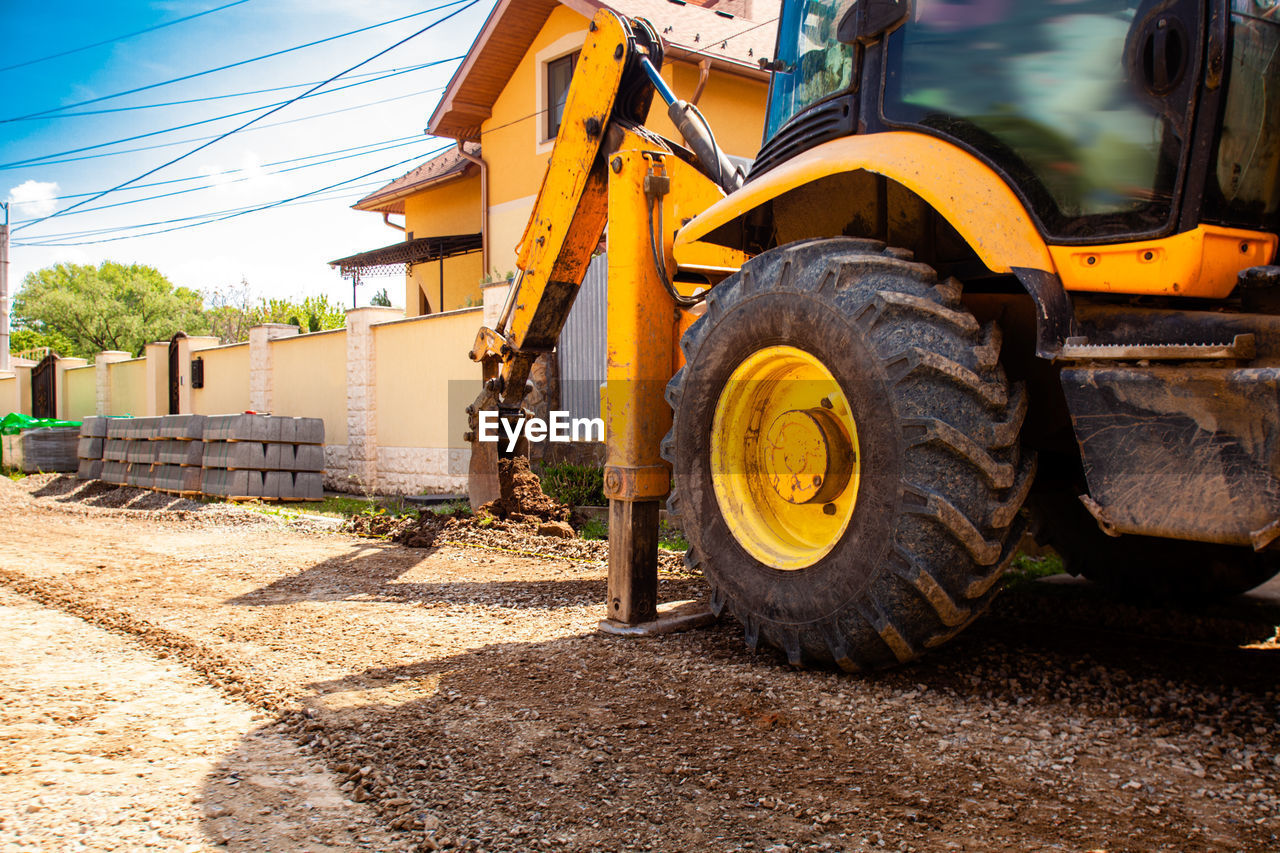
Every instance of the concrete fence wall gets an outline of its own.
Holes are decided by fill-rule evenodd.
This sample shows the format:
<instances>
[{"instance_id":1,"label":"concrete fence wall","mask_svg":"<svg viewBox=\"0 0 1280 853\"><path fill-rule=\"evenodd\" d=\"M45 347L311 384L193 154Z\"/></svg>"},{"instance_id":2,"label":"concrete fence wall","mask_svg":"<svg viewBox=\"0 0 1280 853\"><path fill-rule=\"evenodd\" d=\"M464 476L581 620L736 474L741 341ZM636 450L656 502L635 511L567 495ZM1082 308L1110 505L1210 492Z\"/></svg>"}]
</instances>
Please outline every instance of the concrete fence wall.
<instances>
[{"instance_id":1,"label":"concrete fence wall","mask_svg":"<svg viewBox=\"0 0 1280 853\"><path fill-rule=\"evenodd\" d=\"M325 424L326 486L345 491L356 488L348 476L349 451L348 444L348 335L345 329L302 335L278 336L270 340L271 410L274 414L322 418Z\"/></svg>"},{"instance_id":2,"label":"concrete fence wall","mask_svg":"<svg viewBox=\"0 0 1280 853\"><path fill-rule=\"evenodd\" d=\"M466 428L465 406L480 392L481 368L467 357L481 322L482 308L477 307L372 326L373 336L377 465L382 483L399 493L416 493L439 483L454 491L465 491L469 452L460 439Z\"/></svg>"},{"instance_id":3,"label":"concrete fence wall","mask_svg":"<svg viewBox=\"0 0 1280 853\"><path fill-rule=\"evenodd\" d=\"M111 363L108 368L109 384L109 406L103 414L119 416L123 415L144 416L152 414L148 402L150 396L147 381L147 358L140 357Z\"/></svg>"},{"instance_id":4,"label":"concrete fence wall","mask_svg":"<svg viewBox=\"0 0 1280 853\"><path fill-rule=\"evenodd\" d=\"M177 383L180 412L210 415L257 411L295 417L321 418L325 425L325 484L330 489L398 494L465 491L469 452L460 439L465 429L465 406L479 392L481 371L467 356L482 321L481 307L405 319L400 309L363 308L347 311L347 328L299 336L297 327L277 325L254 327L248 342L220 347L214 339L195 337L180 340ZM123 352L100 352L89 366L80 359L61 359L57 371L59 416L76 420L93 414L151 416L169 413L169 342L148 344L140 358ZM0 374L0 414L30 411L30 365L15 365L15 371ZM203 387L192 384L192 362L202 362Z\"/></svg>"},{"instance_id":5,"label":"concrete fence wall","mask_svg":"<svg viewBox=\"0 0 1280 853\"><path fill-rule=\"evenodd\" d=\"M199 414L224 414L242 412L249 408L249 345L248 342L199 350L192 354L192 359L200 358L203 366L203 388L191 388L191 412Z\"/></svg>"},{"instance_id":6,"label":"concrete fence wall","mask_svg":"<svg viewBox=\"0 0 1280 853\"><path fill-rule=\"evenodd\" d=\"M0 418L11 412L26 413L19 396L19 381L17 376L11 371L0 373ZM29 400L26 406L29 410Z\"/></svg>"},{"instance_id":7,"label":"concrete fence wall","mask_svg":"<svg viewBox=\"0 0 1280 853\"><path fill-rule=\"evenodd\" d=\"M71 366L59 373L58 380L59 384L58 391L61 401L60 417L67 420L77 420L97 414L96 395L96 369L93 365ZM64 359L60 361L84 361L79 359Z\"/></svg>"}]
</instances>

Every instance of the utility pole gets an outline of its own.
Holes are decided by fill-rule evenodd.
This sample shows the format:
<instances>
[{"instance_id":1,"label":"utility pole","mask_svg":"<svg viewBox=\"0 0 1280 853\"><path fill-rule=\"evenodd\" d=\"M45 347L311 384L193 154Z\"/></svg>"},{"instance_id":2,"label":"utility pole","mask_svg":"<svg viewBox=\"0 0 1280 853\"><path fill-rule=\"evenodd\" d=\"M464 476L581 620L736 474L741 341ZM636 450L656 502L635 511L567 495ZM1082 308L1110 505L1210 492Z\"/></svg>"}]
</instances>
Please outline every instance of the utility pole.
<instances>
[{"instance_id":1,"label":"utility pole","mask_svg":"<svg viewBox=\"0 0 1280 853\"><path fill-rule=\"evenodd\" d=\"M3 202L0 206L4 214L4 224L0 226L0 371L10 370L10 322L8 277L9 271L9 205Z\"/></svg>"}]
</instances>

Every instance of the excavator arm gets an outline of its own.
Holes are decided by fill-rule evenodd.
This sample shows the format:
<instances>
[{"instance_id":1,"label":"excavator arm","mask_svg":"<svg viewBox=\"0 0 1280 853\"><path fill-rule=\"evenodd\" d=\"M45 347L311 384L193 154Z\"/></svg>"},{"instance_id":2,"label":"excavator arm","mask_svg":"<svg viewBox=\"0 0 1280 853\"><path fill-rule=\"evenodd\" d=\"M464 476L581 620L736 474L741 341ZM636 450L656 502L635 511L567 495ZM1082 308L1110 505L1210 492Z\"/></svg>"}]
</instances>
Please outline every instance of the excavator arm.
<instances>
[{"instance_id":1,"label":"excavator arm","mask_svg":"<svg viewBox=\"0 0 1280 853\"><path fill-rule=\"evenodd\" d=\"M517 250L518 273L495 328L481 328L469 357L482 364L483 392L468 409L471 458L468 486L473 507L501 497L497 468L497 443L479 441L478 413L495 410L505 417L518 417L534 361L555 347L592 256L599 245L609 219L609 155L629 146L648 149L658 158L675 153L728 192L741 184L742 175L715 146L704 121L693 106L677 99L658 74L664 60L661 40L645 19L628 20L606 9L594 16L567 97L561 126L531 215ZM656 90L667 101L669 115L691 144L692 153L642 129ZM649 212L661 202L661 194L649 185ZM703 198L706 187L699 187L701 204L710 204L723 194ZM661 254L660 246L646 256Z\"/></svg>"},{"instance_id":2,"label":"excavator arm","mask_svg":"<svg viewBox=\"0 0 1280 853\"><path fill-rule=\"evenodd\" d=\"M680 281L673 247L677 227L740 186L744 176L716 146L706 122L693 106L676 98L661 77L662 43L649 22L601 10L595 15L572 80L559 133L531 215L517 250L519 272L496 325L480 329L470 355L483 366L483 390L468 409L470 453L469 488L472 507L505 497L498 471L498 443L480 440L480 414L495 411L504 419L519 419L534 361L554 349L591 259L608 227L608 355L603 412L606 429L605 495L610 500L609 618L602 624L627 633L641 623L656 624L658 502L669 492L670 468L661 458L660 443L672 423L663 390L682 360L677 342L702 308L695 284ZM746 258L740 253L705 245L693 259L704 288ZM656 90L689 149L647 131L643 126Z\"/></svg>"},{"instance_id":3,"label":"excavator arm","mask_svg":"<svg viewBox=\"0 0 1280 853\"><path fill-rule=\"evenodd\" d=\"M469 477L470 503L477 507L502 496L497 474L497 443L479 441L478 413L495 410L510 415L518 413L525 396L530 371L537 357L553 350L607 222L607 164L601 155L607 128L619 122L638 125L647 113L653 92L640 60L662 62L662 44L650 25L642 20L631 22L605 9L594 16L569 90L561 126L533 210L517 250L518 277L512 286L495 328L481 328L469 356L482 364L483 391L468 409L469 430L466 437L472 449Z\"/></svg>"}]
</instances>

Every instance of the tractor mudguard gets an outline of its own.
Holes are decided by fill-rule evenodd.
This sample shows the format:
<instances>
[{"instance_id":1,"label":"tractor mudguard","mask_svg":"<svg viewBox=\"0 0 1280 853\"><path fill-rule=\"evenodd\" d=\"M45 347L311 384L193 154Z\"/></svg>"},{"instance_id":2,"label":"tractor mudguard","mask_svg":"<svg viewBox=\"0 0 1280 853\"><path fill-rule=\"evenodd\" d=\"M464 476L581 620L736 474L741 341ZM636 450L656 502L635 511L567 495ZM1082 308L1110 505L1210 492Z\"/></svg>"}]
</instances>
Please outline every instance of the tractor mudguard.
<instances>
[{"instance_id":1,"label":"tractor mudguard","mask_svg":"<svg viewBox=\"0 0 1280 853\"><path fill-rule=\"evenodd\" d=\"M1081 497L1105 531L1114 535L1135 534L1266 548L1280 533L1280 367L1178 366L1083 366L1063 369L1061 380L1082 458L1090 495Z\"/></svg>"}]
</instances>

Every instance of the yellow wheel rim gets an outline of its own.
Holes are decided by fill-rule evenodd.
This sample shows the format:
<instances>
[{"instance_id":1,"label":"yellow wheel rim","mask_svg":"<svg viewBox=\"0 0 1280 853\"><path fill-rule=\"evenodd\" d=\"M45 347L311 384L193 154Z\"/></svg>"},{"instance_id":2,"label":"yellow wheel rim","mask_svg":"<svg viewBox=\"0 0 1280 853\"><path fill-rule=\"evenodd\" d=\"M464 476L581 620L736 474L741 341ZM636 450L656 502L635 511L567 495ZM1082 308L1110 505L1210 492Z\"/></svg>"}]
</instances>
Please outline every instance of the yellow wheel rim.
<instances>
[{"instance_id":1,"label":"yellow wheel rim","mask_svg":"<svg viewBox=\"0 0 1280 853\"><path fill-rule=\"evenodd\" d=\"M710 466L713 488L724 520L740 545L758 561L780 570L797 570L812 565L828 554L843 535L854 510L860 476L860 456L856 424L848 400L829 370L814 356L793 346L774 346L755 351L734 370L717 401L711 432Z\"/></svg>"}]
</instances>

